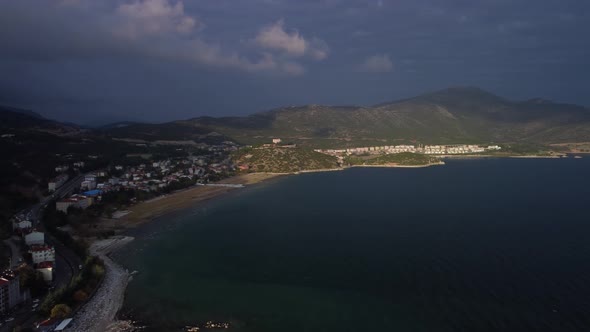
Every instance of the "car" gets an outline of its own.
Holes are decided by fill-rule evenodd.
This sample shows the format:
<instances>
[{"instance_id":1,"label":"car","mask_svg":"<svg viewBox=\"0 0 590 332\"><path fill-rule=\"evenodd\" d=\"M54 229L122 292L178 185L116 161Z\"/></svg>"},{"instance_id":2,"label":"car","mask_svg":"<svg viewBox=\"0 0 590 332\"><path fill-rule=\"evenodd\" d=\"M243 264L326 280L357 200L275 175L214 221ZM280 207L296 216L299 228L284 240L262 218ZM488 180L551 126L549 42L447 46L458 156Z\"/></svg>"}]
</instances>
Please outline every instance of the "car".
<instances>
[{"instance_id":1,"label":"car","mask_svg":"<svg viewBox=\"0 0 590 332\"><path fill-rule=\"evenodd\" d=\"M40 302L40 299L36 299L31 302L36 303Z\"/></svg>"},{"instance_id":2,"label":"car","mask_svg":"<svg viewBox=\"0 0 590 332\"><path fill-rule=\"evenodd\" d=\"M79 265L78 268L80 270L84 269L83 268L83 265Z\"/></svg>"},{"instance_id":3,"label":"car","mask_svg":"<svg viewBox=\"0 0 590 332\"><path fill-rule=\"evenodd\" d=\"M5 322L10 322L14 320L14 318L12 317L10 317L6 319Z\"/></svg>"}]
</instances>

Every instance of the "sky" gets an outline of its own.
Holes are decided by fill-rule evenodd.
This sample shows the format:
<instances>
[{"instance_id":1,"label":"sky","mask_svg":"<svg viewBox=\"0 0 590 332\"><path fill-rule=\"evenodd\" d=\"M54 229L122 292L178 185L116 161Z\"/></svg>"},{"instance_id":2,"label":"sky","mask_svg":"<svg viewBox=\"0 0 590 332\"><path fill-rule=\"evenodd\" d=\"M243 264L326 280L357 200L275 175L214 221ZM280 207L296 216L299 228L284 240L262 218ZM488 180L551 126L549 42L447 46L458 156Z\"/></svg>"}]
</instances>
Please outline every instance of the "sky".
<instances>
[{"instance_id":1,"label":"sky","mask_svg":"<svg viewBox=\"0 0 590 332\"><path fill-rule=\"evenodd\" d=\"M308 104L369 105L405 98L453 86L476 86L511 99L541 98L590 106L590 0L580 0L200 0L0 0L0 104L28 108L50 118L84 124L95 124L122 121L160 122L204 116L244 115L284 106Z\"/></svg>"}]
</instances>

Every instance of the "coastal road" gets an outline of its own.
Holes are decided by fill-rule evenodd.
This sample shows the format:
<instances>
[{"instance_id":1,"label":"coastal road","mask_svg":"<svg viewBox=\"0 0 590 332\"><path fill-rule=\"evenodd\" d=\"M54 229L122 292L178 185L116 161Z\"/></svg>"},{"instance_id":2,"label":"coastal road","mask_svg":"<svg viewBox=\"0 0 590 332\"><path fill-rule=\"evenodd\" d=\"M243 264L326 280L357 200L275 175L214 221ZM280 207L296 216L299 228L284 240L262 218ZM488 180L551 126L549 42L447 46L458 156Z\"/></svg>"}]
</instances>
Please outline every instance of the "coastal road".
<instances>
[{"instance_id":1,"label":"coastal road","mask_svg":"<svg viewBox=\"0 0 590 332\"><path fill-rule=\"evenodd\" d=\"M55 260L54 277L53 286L57 288L68 285L71 280L78 270L78 266L82 264L80 257L73 252L73 251L66 247L60 242L47 233L46 234L46 243L54 247L56 255Z\"/></svg>"},{"instance_id":2,"label":"coastal road","mask_svg":"<svg viewBox=\"0 0 590 332\"><path fill-rule=\"evenodd\" d=\"M41 220L43 209L49 204L53 203L55 200L60 199L71 193L79 187L84 178L84 175L78 175L67 182L59 188L51 195L45 198L27 210L22 213L29 218L33 225L45 233L45 242L55 248L56 256L53 285L56 287L67 285L72 279L81 263L81 259L76 254L47 232Z\"/></svg>"},{"instance_id":3,"label":"coastal road","mask_svg":"<svg viewBox=\"0 0 590 332\"><path fill-rule=\"evenodd\" d=\"M17 267L22 261L23 257L20 249L16 242L18 239L16 240L12 237L3 241L10 249L11 251L10 268L13 269Z\"/></svg>"},{"instance_id":4,"label":"coastal road","mask_svg":"<svg viewBox=\"0 0 590 332\"><path fill-rule=\"evenodd\" d=\"M57 288L67 285L72 279L81 263L80 257L47 232L45 234L45 242L55 248L56 258L54 273L54 278L53 285ZM79 175L72 179L56 190L52 195L33 207L31 211L35 218L35 222L44 232L45 230L44 225L40 222L42 210L49 204L56 200L66 196L79 187L84 178L84 175Z\"/></svg>"}]
</instances>

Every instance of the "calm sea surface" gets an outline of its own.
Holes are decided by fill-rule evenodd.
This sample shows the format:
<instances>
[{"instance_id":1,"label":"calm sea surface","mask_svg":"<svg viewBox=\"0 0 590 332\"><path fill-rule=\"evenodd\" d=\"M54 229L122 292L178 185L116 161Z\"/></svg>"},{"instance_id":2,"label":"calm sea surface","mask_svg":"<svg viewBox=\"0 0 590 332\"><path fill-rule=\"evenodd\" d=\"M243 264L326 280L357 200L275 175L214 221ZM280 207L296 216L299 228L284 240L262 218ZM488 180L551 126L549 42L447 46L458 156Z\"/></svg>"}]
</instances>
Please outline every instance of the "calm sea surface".
<instances>
[{"instance_id":1,"label":"calm sea surface","mask_svg":"<svg viewBox=\"0 0 590 332\"><path fill-rule=\"evenodd\" d=\"M201 325L210 320L231 323L230 331L428 331L590 331L590 159L568 159L558 160L495 159L491 160L451 160L445 166L419 169L371 168L290 176L240 190L215 201L162 218L134 232L138 239L116 257L126 268L139 271L129 286L124 311L149 324L154 331L181 331L185 325Z\"/></svg>"}]
</instances>

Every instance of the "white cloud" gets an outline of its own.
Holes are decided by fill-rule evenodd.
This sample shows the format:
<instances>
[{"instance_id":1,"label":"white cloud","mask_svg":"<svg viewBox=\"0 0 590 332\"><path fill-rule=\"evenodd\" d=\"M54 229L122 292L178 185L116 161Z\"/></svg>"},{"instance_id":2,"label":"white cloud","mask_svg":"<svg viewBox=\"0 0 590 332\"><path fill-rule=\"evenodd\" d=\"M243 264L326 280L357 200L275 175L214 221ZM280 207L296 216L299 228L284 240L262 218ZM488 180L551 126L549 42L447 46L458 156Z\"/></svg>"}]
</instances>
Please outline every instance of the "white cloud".
<instances>
[{"instance_id":1,"label":"white cloud","mask_svg":"<svg viewBox=\"0 0 590 332\"><path fill-rule=\"evenodd\" d=\"M255 38L254 41L257 45L265 49L281 52L289 56L296 57L308 56L316 60L323 60L328 56L329 48L327 44L322 40L318 38L312 38L311 41L307 40L296 30L290 31L286 31L284 25L284 20L281 19L273 24L263 27Z\"/></svg>"},{"instance_id":2,"label":"white cloud","mask_svg":"<svg viewBox=\"0 0 590 332\"><path fill-rule=\"evenodd\" d=\"M359 69L366 72L391 72L393 69L393 64L388 54L378 54L376 55L370 56L365 59L363 63L360 64Z\"/></svg>"},{"instance_id":3,"label":"white cloud","mask_svg":"<svg viewBox=\"0 0 590 332\"><path fill-rule=\"evenodd\" d=\"M120 0L106 1L84 0L50 0L38 2L38 6L30 6L34 1L19 0L4 9L0 14L0 21L5 17L11 17L10 10L14 11L13 16L21 17L21 22L10 20L3 24L4 30L21 36L22 42L10 42L5 50L0 50L0 56L26 57L40 60L63 61L72 59L81 60L101 57L143 59L155 58L172 62L183 62L203 67L237 70L254 73L264 73L284 75L302 75L306 70L301 64L294 62L275 49L270 51L262 50L247 53L236 44L232 47L222 47L220 42L211 41L203 36L202 28L204 24L195 16L185 10L184 0ZM300 36L302 52L315 59L324 58L327 54L327 48L322 41L313 39L310 43ZM296 45L291 45L291 41L283 45L290 53L297 53ZM25 27L35 25L34 33ZM38 19L39 10L47 13ZM0 40L7 34L0 31ZM299 39L297 32L293 40Z\"/></svg>"},{"instance_id":4,"label":"white cloud","mask_svg":"<svg viewBox=\"0 0 590 332\"><path fill-rule=\"evenodd\" d=\"M297 63L293 62L286 62L282 64L282 71L288 74L298 76L296 75L301 75L305 73L305 68L301 65Z\"/></svg>"},{"instance_id":5,"label":"white cloud","mask_svg":"<svg viewBox=\"0 0 590 332\"><path fill-rule=\"evenodd\" d=\"M134 38L141 37L147 35L154 35L168 33L173 33L190 34L198 25L197 20L185 13L184 6L182 1L172 3L167 0L134 0L133 2L121 4L117 7L116 12L122 19L119 25L115 27L115 32Z\"/></svg>"}]
</instances>

